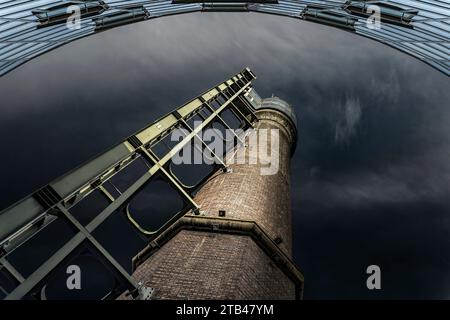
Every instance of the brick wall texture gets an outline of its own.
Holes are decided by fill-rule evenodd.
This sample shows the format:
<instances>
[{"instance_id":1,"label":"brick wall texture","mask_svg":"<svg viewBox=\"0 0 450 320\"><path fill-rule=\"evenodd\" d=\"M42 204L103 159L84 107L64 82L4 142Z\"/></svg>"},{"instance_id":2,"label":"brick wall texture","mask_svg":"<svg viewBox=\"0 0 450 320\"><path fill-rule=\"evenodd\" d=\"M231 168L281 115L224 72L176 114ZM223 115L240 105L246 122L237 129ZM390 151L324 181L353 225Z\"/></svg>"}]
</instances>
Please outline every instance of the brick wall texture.
<instances>
[{"instance_id":1,"label":"brick wall texture","mask_svg":"<svg viewBox=\"0 0 450 320\"><path fill-rule=\"evenodd\" d=\"M295 286L249 236L214 233L187 230L183 230L140 265L132 276L155 289L153 298L160 299L295 299ZM292 251L292 240L289 163L292 143L294 142L292 132L286 128L289 124L284 116L275 111L258 111L259 121L254 135L262 128L279 130L279 155L279 171L273 175L261 175L261 166L266 166L258 160L256 164L231 164L232 173L219 173L210 179L195 196L195 202L199 205L202 214L219 218L219 210L225 210L225 218L254 221L273 239L281 240L279 247L291 257ZM246 156L251 157L248 146Z\"/></svg>"}]
</instances>

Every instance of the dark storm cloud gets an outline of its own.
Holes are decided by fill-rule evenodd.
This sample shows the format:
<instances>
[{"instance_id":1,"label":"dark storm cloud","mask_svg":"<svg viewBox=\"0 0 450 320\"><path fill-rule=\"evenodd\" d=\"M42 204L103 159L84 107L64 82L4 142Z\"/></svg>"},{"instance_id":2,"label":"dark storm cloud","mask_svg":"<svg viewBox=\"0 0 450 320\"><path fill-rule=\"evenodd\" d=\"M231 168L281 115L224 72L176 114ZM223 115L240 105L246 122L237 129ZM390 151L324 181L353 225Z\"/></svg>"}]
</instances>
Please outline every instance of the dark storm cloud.
<instances>
[{"instance_id":1,"label":"dark storm cloud","mask_svg":"<svg viewBox=\"0 0 450 320\"><path fill-rule=\"evenodd\" d=\"M374 170L364 170L344 172L321 172L320 168L314 167L310 170L311 179L302 185L303 196L311 201L322 202L324 195L328 200L325 206L340 205L350 205L354 207L369 207L375 204L406 204L418 201L441 201L446 202L449 195L450 175L450 149L433 150L433 153L409 158L394 162L380 163L381 169L379 167ZM317 194L316 190L321 190L321 194Z\"/></svg>"},{"instance_id":2,"label":"dark storm cloud","mask_svg":"<svg viewBox=\"0 0 450 320\"><path fill-rule=\"evenodd\" d=\"M1 108L0 141L10 151L2 155L1 175L9 185L2 184L2 207L109 147L179 105L246 66L252 67L258 77L254 85L261 96L277 95L294 105L299 119L299 145L293 159L293 199L296 260L307 276L305 298L353 298L450 297L449 222L450 202L450 112L448 107L450 95L448 78L416 60L392 49L369 40L341 31L292 19L252 14L192 14L154 20L125 27L86 38L43 56L0 79ZM370 293L365 287L365 268L370 264L380 264L383 274L383 291Z\"/></svg>"}]
</instances>

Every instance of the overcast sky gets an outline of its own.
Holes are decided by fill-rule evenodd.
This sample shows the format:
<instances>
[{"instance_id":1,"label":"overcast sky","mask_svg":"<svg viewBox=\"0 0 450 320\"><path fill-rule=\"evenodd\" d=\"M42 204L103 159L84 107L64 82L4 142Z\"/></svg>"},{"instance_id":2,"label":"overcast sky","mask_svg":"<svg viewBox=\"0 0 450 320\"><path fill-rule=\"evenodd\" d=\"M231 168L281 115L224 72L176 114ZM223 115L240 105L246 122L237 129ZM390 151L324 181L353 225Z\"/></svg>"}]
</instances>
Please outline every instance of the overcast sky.
<instances>
[{"instance_id":1,"label":"overcast sky","mask_svg":"<svg viewBox=\"0 0 450 320\"><path fill-rule=\"evenodd\" d=\"M299 144L292 161L295 259L306 277L305 298L450 298L450 84L448 78L423 63L383 45L349 33L297 20L259 14L202 14L197 13L159 19L123 27L83 39L42 56L0 79L1 114L0 121L0 143L3 149L0 172L2 178L0 207L4 207L111 146L166 113L247 66L259 76L253 85L261 96L277 95L295 106L299 122ZM374 292L366 289L366 266L378 264L382 272L382 290Z\"/></svg>"}]
</instances>

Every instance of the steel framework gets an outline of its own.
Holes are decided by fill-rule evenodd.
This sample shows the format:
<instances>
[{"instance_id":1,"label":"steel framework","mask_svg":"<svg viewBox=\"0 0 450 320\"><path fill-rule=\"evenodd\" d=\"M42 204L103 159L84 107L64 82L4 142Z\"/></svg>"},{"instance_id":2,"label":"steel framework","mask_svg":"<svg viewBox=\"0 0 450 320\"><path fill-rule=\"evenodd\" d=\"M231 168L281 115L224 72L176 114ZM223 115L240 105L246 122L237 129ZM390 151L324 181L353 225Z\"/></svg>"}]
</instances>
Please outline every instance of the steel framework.
<instances>
[{"instance_id":1,"label":"steel framework","mask_svg":"<svg viewBox=\"0 0 450 320\"><path fill-rule=\"evenodd\" d=\"M0 76L39 55L74 40L121 25L165 16L193 12L208 12L212 11L231 12L257 12L285 16L337 27L380 42L404 52L421 60L447 75L450 74L449 50L450 26L450 3L444 0L402 0L374 1L362 0L358 1L336 0L327 1L315 0L262 0L246 2L232 1L203 2L194 0L152 1L128 0L107 0L99 1L89 0L73 1L51 0L0 0ZM79 29L71 29L66 26L67 10L70 5L79 5L81 13L81 24ZM370 14L369 5L376 5L380 8L381 28L375 29L366 23Z\"/></svg>"},{"instance_id":2,"label":"steel framework","mask_svg":"<svg viewBox=\"0 0 450 320\"><path fill-rule=\"evenodd\" d=\"M117 242L114 248L106 248L97 232L114 216L126 217L133 232L144 240L142 248L137 249L131 254L136 256L143 247L159 236L188 212L195 216L201 212L193 199L195 192L214 174L227 172L225 164L222 160L225 153L244 141L241 135L235 134L224 150L222 155L216 154L209 147L207 141L202 140L201 130L212 128L222 131L226 129L250 129L257 121L253 99L255 93L251 83L256 77L250 69L246 69L204 93L133 135L104 153L54 181L0 213L0 297L7 299L45 299L47 285L75 259L86 252L101 262L105 269L113 275L115 283L99 298L114 299L127 289L136 298L147 298L152 290L133 280L126 265L118 262L116 257L122 249ZM133 201L155 183L163 184L173 191L170 201L178 199L184 204L175 212L164 212L164 219L149 225L143 225L143 217L153 215L152 209L160 207L161 203L154 203L148 212L133 212ZM207 149L215 160L201 174L195 173L195 181L189 181L173 169L172 160L188 143L202 150ZM171 134L175 129L184 129L185 135L178 141L172 141ZM127 235L117 234L121 239L120 243L127 245ZM195 170L189 165L183 165L182 171Z\"/></svg>"}]
</instances>

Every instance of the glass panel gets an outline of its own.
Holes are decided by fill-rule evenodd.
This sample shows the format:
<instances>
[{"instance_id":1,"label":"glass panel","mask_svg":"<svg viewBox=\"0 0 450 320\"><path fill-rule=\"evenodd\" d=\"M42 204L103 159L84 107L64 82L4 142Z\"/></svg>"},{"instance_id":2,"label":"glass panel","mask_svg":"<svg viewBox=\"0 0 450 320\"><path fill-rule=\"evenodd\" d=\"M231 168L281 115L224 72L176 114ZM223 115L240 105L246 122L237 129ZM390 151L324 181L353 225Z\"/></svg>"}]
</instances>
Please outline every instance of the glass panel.
<instances>
[{"instance_id":1,"label":"glass panel","mask_svg":"<svg viewBox=\"0 0 450 320\"><path fill-rule=\"evenodd\" d=\"M201 125L204 120L203 119L200 115L197 114L191 117L186 121L190 128L194 129Z\"/></svg>"},{"instance_id":2,"label":"glass panel","mask_svg":"<svg viewBox=\"0 0 450 320\"><path fill-rule=\"evenodd\" d=\"M94 236L105 249L121 264L123 268L129 272L132 272L132 259L138 252L142 250L147 243L142 236L138 234L138 233L127 218L123 208L116 211L101 224L93 233Z\"/></svg>"},{"instance_id":3,"label":"glass panel","mask_svg":"<svg viewBox=\"0 0 450 320\"><path fill-rule=\"evenodd\" d=\"M87 196L73 206L69 210L73 215L82 225L86 225L110 204L109 200L99 189L94 190Z\"/></svg>"},{"instance_id":4,"label":"glass panel","mask_svg":"<svg viewBox=\"0 0 450 320\"><path fill-rule=\"evenodd\" d=\"M223 156L236 145L237 141L237 139L235 135L231 131L227 130L225 126L220 122L219 121L215 121L212 125L214 129L218 131L219 136L223 137L223 152L222 156ZM209 147L212 143L208 143Z\"/></svg>"},{"instance_id":5,"label":"glass panel","mask_svg":"<svg viewBox=\"0 0 450 320\"><path fill-rule=\"evenodd\" d=\"M216 161L212 153L205 148L199 139L195 139L195 141L188 144L173 157L170 166L170 170L185 187L193 188L206 177L210 175L214 171L215 167ZM212 151L223 152L223 147L220 147ZM204 139L208 133L203 132ZM210 142L211 146L214 142ZM211 133L210 129L208 132ZM216 141L215 145L217 145ZM223 144L219 145L223 146Z\"/></svg>"},{"instance_id":6,"label":"glass panel","mask_svg":"<svg viewBox=\"0 0 450 320\"><path fill-rule=\"evenodd\" d=\"M212 113L212 112L209 108L205 107L201 109L200 112L200 113L205 119L209 117Z\"/></svg>"},{"instance_id":7,"label":"glass panel","mask_svg":"<svg viewBox=\"0 0 450 320\"><path fill-rule=\"evenodd\" d=\"M157 157L161 159L163 157L175 146L188 134L188 130L186 129L180 128L176 128L175 130L168 134L163 138L159 141L152 145L150 148L157 156Z\"/></svg>"},{"instance_id":8,"label":"glass panel","mask_svg":"<svg viewBox=\"0 0 450 320\"><path fill-rule=\"evenodd\" d=\"M102 185L114 199L117 199L120 195L121 194L117 188L108 180Z\"/></svg>"},{"instance_id":9,"label":"glass panel","mask_svg":"<svg viewBox=\"0 0 450 320\"><path fill-rule=\"evenodd\" d=\"M225 103L226 101L226 100L223 95L224 94L219 94L221 95L218 95L217 99L216 97L217 100L221 105Z\"/></svg>"},{"instance_id":10,"label":"glass panel","mask_svg":"<svg viewBox=\"0 0 450 320\"><path fill-rule=\"evenodd\" d=\"M75 235L73 228L62 218L57 218L45 227L31 238L8 255L8 259L13 266L26 278L49 258L69 240Z\"/></svg>"},{"instance_id":11,"label":"glass panel","mask_svg":"<svg viewBox=\"0 0 450 320\"><path fill-rule=\"evenodd\" d=\"M113 272L111 267L106 263L104 258L97 254L96 249L89 249L88 245L83 244L78 248L59 266L46 278L29 293L26 298L30 299L47 300L100 300L106 296L118 286L117 278Z\"/></svg>"},{"instance_id":12,"label":"glass panel","mask_svg":"<svg viewBox=\"0 0 450 320\"><path fill-rule=\"evenodd\" d=\"M109 180L121 193L125 192L129 187L147 172L149 168L144 160L140 156L130 164L121 170Z\"/></svg>"},{"instance_id":13,"label":"glass panel","mask_svg":"<svg viewBox=\"0 0 450 320\"><path fill-rule=\"evenodd\" d=\"M211 106L214 110L218 109L221 105L216 99L213 100L208 102L209 106Z\"/></svg>"},{"instance_id":14,"label":"glass panel","mask_svg":"<svg viewBox=\"0 0 450 320\"><path fill-rule=\"evenodd\" d=\"M17 281L6 269L1 269L0 271L0 298L4 297L15 289L19 283ZM1 268L1 264L0 267Z\"/></svg>"},{"instance_id":15,"label":"glass panel","mask_svg":"<svg viewBox=\"0 0 450 320\"><path fill-rule=\"evenodd\" d=\"M243 121L242 121L237 117L232 109L227 109L220 113L220 117L224 120L229 127L235 130L239 128L243 127Z\"/></svg>"},{"instance_id":16,"label":"glass panel","mask_svg":"<svg viewBox=\"0 0 450 320\"><path fill-rule=\"evenodd\" d=\"M185 209L186 204L180 194L168 183L161 179L155 179L146 185L130 202L128 207L128 211L132 219L142 228L148 231L154 232L158 230L168 222L172 218Z\"/></svg>"}]
</instances>

